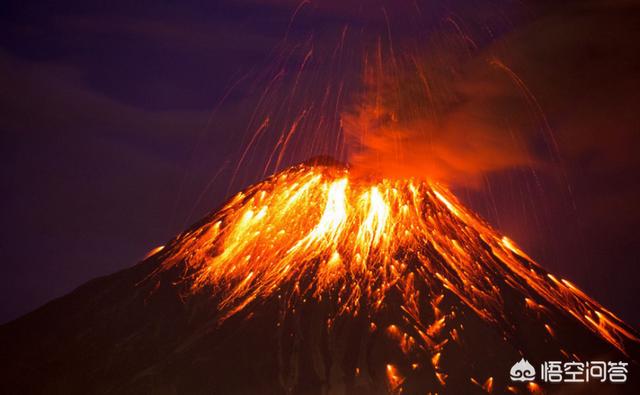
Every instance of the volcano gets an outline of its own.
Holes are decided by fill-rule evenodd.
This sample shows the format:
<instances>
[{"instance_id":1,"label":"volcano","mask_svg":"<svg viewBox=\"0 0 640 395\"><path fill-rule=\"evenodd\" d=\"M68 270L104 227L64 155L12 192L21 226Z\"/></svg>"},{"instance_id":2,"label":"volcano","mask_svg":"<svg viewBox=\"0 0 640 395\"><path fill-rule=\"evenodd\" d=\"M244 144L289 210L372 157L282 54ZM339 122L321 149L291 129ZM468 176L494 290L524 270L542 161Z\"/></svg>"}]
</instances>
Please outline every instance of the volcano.
<instances>
[{"instance_id":1,"label":"volcano","mask_svg":"<svg viewBox=\"0 0 640 395\"><path fill-rule=\"evenodd\" d=\"M15 394L346 394L605 393L637 393L638 385L634 375L640 348L637 332L568 281L548 273L510 240L458 202L446 188L434 182L414 179L392 180L356 176L346 167L323 160L293 166L237 194L227 203L133 267L87 283L70 294L0 328L0 340L3 365L0 392ZM537 380L520 382L510 380L510 370L528 361L537 370L543 361L628 361L630 379L624 384L592 382L553 384Z\"/></svg>"}]
</instances>

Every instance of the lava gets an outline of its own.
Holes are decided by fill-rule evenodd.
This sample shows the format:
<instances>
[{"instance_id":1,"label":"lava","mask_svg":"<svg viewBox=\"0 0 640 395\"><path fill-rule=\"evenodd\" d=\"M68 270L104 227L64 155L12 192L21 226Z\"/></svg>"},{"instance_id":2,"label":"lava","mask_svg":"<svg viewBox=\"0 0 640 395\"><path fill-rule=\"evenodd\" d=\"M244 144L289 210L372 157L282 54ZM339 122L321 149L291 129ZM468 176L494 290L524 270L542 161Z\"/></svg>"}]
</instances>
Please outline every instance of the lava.
<instances>
[{"instance_id":1,"label":"lava","mask_svg":"<svg viewBox=\"0 0 640 395\"><path fill-rule=\"evenodd\" d=\"M347 167L317 161L291 167L249 187L137 265L95 281L9 325L0 327L7 381L0 383L0 393L100 393L105 388L132 393L210 393L212 388L224 394L420 394L553 393L557 385L540 374L544 361L602 361L637 366L640 347L636 332L564 278L550 274L524 254L515 242L493 230L485 221L463 206L449 190L438 183L417 179L359 178ZM599 379L588 382L595 393L638 393L634 383L603 382ZM526 362L531 382L513 381L512 369L521 372L517 361Z\"/></svg>"},{"instance_id":2,"label":"lava","mask_svg":"<svg viewBox=\"0 0 640 395\"><path fill-rule=\"evenodd\" d=\"M186 262L185 280L191 281L191 292L208 290L219 297L220 320L224 320L249 307L254 302L277 296L285 301L285 309L294 310L297 304L310 298L317 300L329 299L336 302L335 316L366 314L371 317L384 306L391 290L400 290L402 310L414 329L412 337L390 326L388 332L400 342L403 352L409 353L418 338L422 347L432 351L432 363L437 369L441 344L435 340L455 313L440 311L438 304L445 291L453 295L483 320L507 330L511 324L505 308L504 287L519 290L522 306L540 313L554 307L567 313L624 354L626 341L639 341L632 329L569 282L548 274L508 238L500 234L478 216L463 206L448 189L437 183L415 179L366 179L353 177L347 168L333 165L302 164L279 173L237 195L203 224L182 234L168 251L162 267L166 269L180 262ZM428 307L433 308L433 322L423 322L421 311ZM430 304L420 303L420 289L427 289ZM457 328L449 328L452 340L458 339ZM555 329L543 322L545 330L553 337Z\"/></svg>"}]
</instances>

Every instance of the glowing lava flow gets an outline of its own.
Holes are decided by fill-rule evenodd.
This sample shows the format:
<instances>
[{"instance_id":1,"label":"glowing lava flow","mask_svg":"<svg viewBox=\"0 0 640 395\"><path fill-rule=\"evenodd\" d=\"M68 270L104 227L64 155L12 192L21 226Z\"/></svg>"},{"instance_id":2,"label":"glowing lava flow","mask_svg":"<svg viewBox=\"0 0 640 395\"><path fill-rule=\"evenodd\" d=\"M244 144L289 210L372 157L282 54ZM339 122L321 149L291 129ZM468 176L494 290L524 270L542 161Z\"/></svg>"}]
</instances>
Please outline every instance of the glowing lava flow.
<instances>
[{"instance_id":1,"label":"glowing lava flow","mask_svg":"<svg viewBox=\"0 0 640 395\"><path fill-rule=\"evenodd\" d=\"M450 293L485 321L497 325L508 322L503 288L515 288L522 297L521 303L529 310L542 312L554 307L566 312L616 348L625 353L625 341L639 341L625 324L570 283L548 274L508 239L500 235L476 215L466 209L443 187L426 181L410 180L382 180L374 181L350 178L349 170L336 166L300 165L277 174L237 195L204 224L181 235L170 249L163 268L185 261L193 291L209 289L218 296L221 319L225 319L248 307L253 302L277 295L285 300L289 309L306 298L337 301L335 315L373 313L384 306L390 290L398 290L401 296L401 310L409 317L416 334L433 352L432 364L437 370L439 350L433 339L450 317L437 309L445 293ZM424 323L420 316L423 308L432 308L435 313L433 323ZM397 333L403 348L411 349L416 339ZM427 304L419 301L418 282L430 293ZM553 327L545 324L546 331L554 337ZM456 340L455 328L450 337Z\"/></svg>"}]
</instances>

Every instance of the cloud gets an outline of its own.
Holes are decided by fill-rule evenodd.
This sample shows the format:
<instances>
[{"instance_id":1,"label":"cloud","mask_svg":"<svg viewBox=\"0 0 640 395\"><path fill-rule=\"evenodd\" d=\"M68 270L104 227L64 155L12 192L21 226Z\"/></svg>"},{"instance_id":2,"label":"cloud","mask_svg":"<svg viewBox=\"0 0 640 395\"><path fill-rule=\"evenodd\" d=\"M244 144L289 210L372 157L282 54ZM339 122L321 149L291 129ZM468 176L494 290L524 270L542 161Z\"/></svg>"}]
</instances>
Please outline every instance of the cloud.
<instances>
[{"instance_id":1,"label":"cloud","mask_svg":"<svg viewBox=\"0 0 640 395\"><path fill-rule=\"evenodd\" d=\"M443 27L417 46L407 37L395 37L396 53L411 53L408 57L385 53L378 66L373 67L360 102L344 114L344 127L350 143L350 159L356 167L377 172L387 176L418 176L437 179L454 185L475 186L484 177L495 172L524 167L545 171L558 171L564 162L591 157L599 172L614 165L627 166L637 158L628 144L638 127L638 118L634 109L639 97L639 57L634 49L639 33L632 20L639 10L630 3L606 4L602 1L546 6L537 10L536 16L489 39L484 34L471 34L472 29L450 32Z\"/></svg>"},{"instance_id":2,"label":"cloud","mask_svg":"<svg viewBox=\"0 0 640 395\"><path fill-rule=\"evenodd\" d=\"M531 122L522 114L526 112L526 104L498 72L488 66L482 70L483 76L475 69L472 75L453 77L439 77L438 84L446 86L446 92L430 92L429 82L419 80L421 71L412 70L399 73L404 80L399 85L387 83L379 95L394 97L379 99L369 97L353 111L344 114L344 128L351 148L349 162L357 169L375 172L388 177L419 177L446 182L451 184L471 186L477 184L482 176L488 173L514 167L535 165L535 160L514 130L531 127Z\"/></svg>"}]
</instances>

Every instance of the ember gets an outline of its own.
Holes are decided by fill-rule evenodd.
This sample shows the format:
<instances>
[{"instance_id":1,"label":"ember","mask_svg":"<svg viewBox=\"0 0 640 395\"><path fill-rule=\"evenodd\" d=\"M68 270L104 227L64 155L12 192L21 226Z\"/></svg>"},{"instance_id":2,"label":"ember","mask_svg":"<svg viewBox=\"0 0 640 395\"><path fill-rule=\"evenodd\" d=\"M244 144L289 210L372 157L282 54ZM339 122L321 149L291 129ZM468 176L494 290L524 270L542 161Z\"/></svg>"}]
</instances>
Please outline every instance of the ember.
<instances>
[{"instance_id":1,"label":"ember","mask_svg":"<svg viewBox=\"0 0 640 395\"><path fill-rule=\"evenodd\" d=\"M390 290L401 290L403 311L410 317L415 334L437 355L432 362L437 366L439 347L430 340L444 329L452 312L445 313L431 322L423 322L420 317L427 303L418 303L421 288L431 293L426 301L442 300L437 289L445 289L485 321L500 326L510 326L503 296L503 287L515 288L522 296L522 303L542 310L554 307L567 312L590 330L624 353L625 341L638 339L624 323L570 283L548 274L509 239L493 230L486 222L460 204L444 186L432 182L413 179L357 179L345 167L302 164L281 172L237 195L205 224L182 235L163 264L166 268L183 261L187 263L187 280L192 281L192 292L208 289L220 297L221 321L249 307L251 303L276 294L288 302L286 308L292 310L306 298L338 300L334 316L365 313L371 316L384 306ZM398 332L397 337L407 352L410 342ZM545 332L554 338L554 329L542 321ZM390 332L399 330L392 326Z\"/></svg>"}]
</instances>

